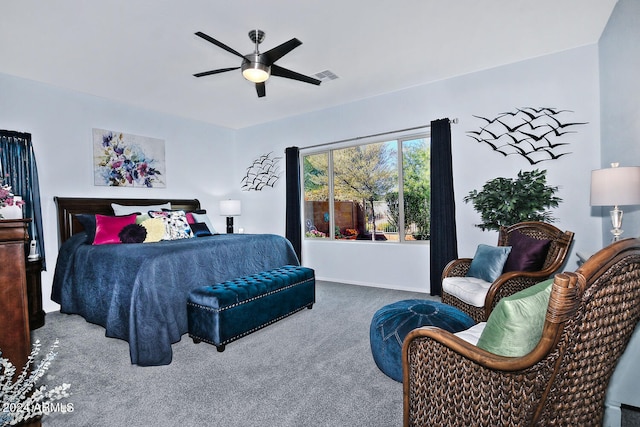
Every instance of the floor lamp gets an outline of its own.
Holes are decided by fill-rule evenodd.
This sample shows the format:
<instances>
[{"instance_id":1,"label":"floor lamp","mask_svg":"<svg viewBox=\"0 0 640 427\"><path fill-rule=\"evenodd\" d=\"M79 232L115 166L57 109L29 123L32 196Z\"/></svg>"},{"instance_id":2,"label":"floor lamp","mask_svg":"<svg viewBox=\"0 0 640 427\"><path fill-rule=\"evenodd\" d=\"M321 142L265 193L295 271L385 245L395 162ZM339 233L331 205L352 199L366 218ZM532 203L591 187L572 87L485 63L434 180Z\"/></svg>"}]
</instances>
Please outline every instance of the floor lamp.
<instances>
[{"instance_id":1,"label":"floor lamp","mask_svg":"<svg viewBox=\"0 0 640 427\"><path fill-rule=\"evenodd\" d=\"M221 200L220 203L220 216L226 216L226 226L227 224L226 232L229 234L233 234L234 230L233 221L233 216L241 216L241 200Z\"/></svg>"},{"instance_id":2,"label":"floor lamp","mask_svg":"<svg viewBox=\"0 0 640 427\"><path fill-rule=\"evenodd\" d=\"M623 232L621 228L623 213L619 206L640 204L640 167L618 167L619 163L612 163L610 168L591 171L591 189L590 202L591 206L615 206L610 212L613 229L610 231L613 235L613 241L618 241Z\"/></svg>"}]
</instances>

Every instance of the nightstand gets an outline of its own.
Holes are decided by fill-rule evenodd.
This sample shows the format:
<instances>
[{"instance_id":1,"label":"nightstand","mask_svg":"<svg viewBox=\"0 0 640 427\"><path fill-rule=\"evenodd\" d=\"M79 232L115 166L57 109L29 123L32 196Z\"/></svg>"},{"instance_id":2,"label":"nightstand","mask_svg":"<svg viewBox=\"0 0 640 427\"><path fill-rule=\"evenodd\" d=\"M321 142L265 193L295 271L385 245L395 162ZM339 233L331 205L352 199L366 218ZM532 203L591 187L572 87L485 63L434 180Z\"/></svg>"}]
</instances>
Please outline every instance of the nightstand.
<instances>
[{"instance_id":1,"label":"nightstand","mask_svg":"<svg viewBox=\"0 0 640 427\"><path fill-rule=\"evenodd\" d=\"M43 309L42 301L41 278L42 262L41 258L36 260L26 260L26 274L27 296L28 303L29 325L31 331L41 327L45 324L45 313Z\"/></svg>"}]
</instances>

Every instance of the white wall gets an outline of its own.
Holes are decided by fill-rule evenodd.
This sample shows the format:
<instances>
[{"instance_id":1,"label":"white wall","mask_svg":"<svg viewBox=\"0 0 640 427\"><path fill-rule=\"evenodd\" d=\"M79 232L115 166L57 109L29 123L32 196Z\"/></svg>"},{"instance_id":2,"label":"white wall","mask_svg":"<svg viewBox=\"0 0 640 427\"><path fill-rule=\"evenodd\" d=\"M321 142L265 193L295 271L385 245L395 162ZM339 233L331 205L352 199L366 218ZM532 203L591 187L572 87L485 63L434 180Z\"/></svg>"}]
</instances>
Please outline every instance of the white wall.
<instances>
[{"instance_id":1,"label":"white wall","mask_svg":"<svg viewBox=\"0 0 640 427\"><path fill-rule=\"evenodd\" d=\"M620 0L616 5L600 40L600 84L602 97L601 108L602 127L601 136L603 142L600 167L607 167L612 162L620 162L622 166L640 166L640 80L637 73L640 66L640 4L637 0ZM640 394L637 387L640 382L640 370L638 364L640 353L640 327L637 326L633 336L611 379L607 395L604 425L608 427L619 426L621 421L620 404L624 403L640 408ZM623 206L623 237L640 237L640 207ZM608 214L609 208L593 208L602 212L602 247L611 241L611 224Z\"/></svg>"},{"instance_id":2,"label":"white wall","mask_svg":"<svg viewBox=\"0 0 640 427\"><path fill-rule=\"evenodd\" d=\"M39 172L47 271L42 273L43 291L43 303L45 311L59 310L59 306L50 300L51 287L58 246L57 227L54 196L96 197L185 198L198 198L203 206L211 211L215 227L224 231L224 219L218 215L218 200L227 196L233 184L230 178L234 160L235 132L203 123L160 114L18 78L0 74L0 128L31 133ZM167 185L165 189L140 189L93 186L92 128L100 128L163 139L165 143Z\"/></svg>"},{"instance_id":3,"label":"white wall","mask_svg":"<svg viewBox=\"0 0 640 427\"><path fill-rule=\"evenodd\" d=\"M640 2L632 0L620 0L617 4L599 42L600 50L600 62L601 112L602 128L601 137L603 144L601 148L602 159L599 168L609 167L612 162L619 162L621 166L640 166L640 78L638 78L640 67ZM640 237L640 206L622 206L624 213L623 221L624 237ZM594 208L603 218L603 246L611 242L611 222L609 216L610 207Z\"/></svg>"},{"instance_id":4,"label":"white wall","mask_svg":"<svg viewBox=\"0 0 640 427\"><path fill-rule=\"evenodd\" d=\"M600 238L592 232L600 227L600 218L591 215L588 198L590 170L599 167L599 136L598 51L594 45L421 86L309 114L236 131L156 113L10 76L0 75L0 128L32 133L40 175L48 269L43 275L43 293L46 311L55 310L57 306L48 300L57 248L54 196L171 197L197 197L210 212L217 228L224 231L224 219L218 216L217 201L224 198L241 198L244 212L234 221L247 232L284 234L285 208L284 174L275 187L259 191L241 191L241 181L247 168L259 156L270 152L284 158L284 148L294 145L301 147L425 124L434 119L446 117L459 119L452 129L459 249L460 256L472 256L478 243L495 244L498 234L474 228L480 216L461 200L471 190L498 176L514 177L518 171L533 169L524 158L512 156L506 158L473 141L465 132L478 129L482 123L472 115L491 117L517 107L544 106L574 110L576 120L590 123L567 137L572 154L538 165L548 170L549 184L561 186L559 196L565 200L555 212L558 227L576 232L575 249L592 253L600 247ZM429 244L372 244L360 242L329 242L305 241L303 247L303 263L315 269L320 279L425 292L429 291ZM167 189L132 189L93 186L91 129L95 127L164 139L166 144ZM567 268L573 270L576 262L573 256Z\"/></svg>"},{"instance_id":5,"label":"white wall","mask_svg":"<svg viewBox=\"0 0 640 427\"><path fill-rule=\"evenodd\" d=\"M496 244L497 232L483 232L472 224L479 223L479 215L461 199L470 191L479 188L488 180L499 176L514 177L518 171L535 169L522 156L503 157L468 137L465 132L479 129L483 122L472 115L491 117L518 107L552 107L574 111L575 121L589 122L574 134L566 135L570 155L536 165L539 169L547 169L548 184L561 186L558 196L564 200L554 213L558 220L554 225L576 232L574 250L593 252L600 248L600 218L591 215L589 203L589 172L600 165L600 139L598 47L593 45L425 85L301 116L244 129L238 132L239 166L250 163L253 158L270 151L283 155L285 147L295 145L301 147L421 125L443 117L458 118L460 123L452 125L454 180L456 195L459 256L472 256L478 243ZM303 243L303 264L313 268L320 279L425 292L429 292L429 244L404 245L395 243L371 244L350 241L329 242L309 240ZM275 189L243 193L243 221L248 221L257 232L284 232L285 204L285 189L283 181ZM572 255L565 269L575 270L577 259Z\"/></svg>"}]
</instances>

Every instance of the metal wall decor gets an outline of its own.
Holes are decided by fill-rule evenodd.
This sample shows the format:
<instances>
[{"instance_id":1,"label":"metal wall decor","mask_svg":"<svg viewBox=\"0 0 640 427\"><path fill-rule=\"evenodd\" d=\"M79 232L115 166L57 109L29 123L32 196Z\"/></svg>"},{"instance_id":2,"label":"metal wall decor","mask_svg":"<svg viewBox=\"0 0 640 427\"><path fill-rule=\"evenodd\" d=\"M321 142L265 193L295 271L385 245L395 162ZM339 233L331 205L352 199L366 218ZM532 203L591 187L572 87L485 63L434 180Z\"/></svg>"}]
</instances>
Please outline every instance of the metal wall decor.
<instances>
[{"instance_id":1,"label":"metal wall decor","mask_svg":"<svg viewBox=\"0 0 640 427\"><path fill-rule=\"evenodd\" d=\"M519 155L523 157L532 165L545 161L557 159L571 153L566 150L566 146L570 144L561 138L564 135L577 132L574 127L589 123L569 121L566 117L574 111L547 107L523 107L511 112L505 112L492 119L480 116L473 116L486 122L478 131L467 131L468 136L481 143L487 144L495 151L505 156L514 155Z\"/></svg>"},{"instance_id":2,"label":"metal wall decor","mask_svg":"<svg viewBox=\"0 0 640 427\"><path fill-rule=\"evenodd\" d=\"M281 171L279 166L279 162L282 157L271 157L272 152L261 156L253 161L252 165L247 168L247 171L241 182L242 182L242 191L248 191L252 190L256 191L260 191L265 187L273 187L279 179L281 175Z\"/></svg>"}]
</instances>

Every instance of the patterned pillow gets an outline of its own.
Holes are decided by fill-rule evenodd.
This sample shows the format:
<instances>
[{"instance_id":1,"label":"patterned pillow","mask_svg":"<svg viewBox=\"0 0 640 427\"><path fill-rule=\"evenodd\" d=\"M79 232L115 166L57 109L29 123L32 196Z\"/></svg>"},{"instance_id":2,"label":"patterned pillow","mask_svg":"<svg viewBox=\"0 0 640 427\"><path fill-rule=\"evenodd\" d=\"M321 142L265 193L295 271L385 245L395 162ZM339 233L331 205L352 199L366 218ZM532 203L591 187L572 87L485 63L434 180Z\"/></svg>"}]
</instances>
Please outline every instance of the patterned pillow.
<instances>
[{"instance_id":1,"label":"patterned pillow","mask_svg":"<svg viewBox=\"0 0 640 427\"><path fill-rule=\"evenodd\" d=\"M163 238L163 240L175 240L193 237L193 233L187 219L184 211L149 211L149 216L152 218L160 218L164 221L165 231Z\"/></svg>"}]
</instances>

